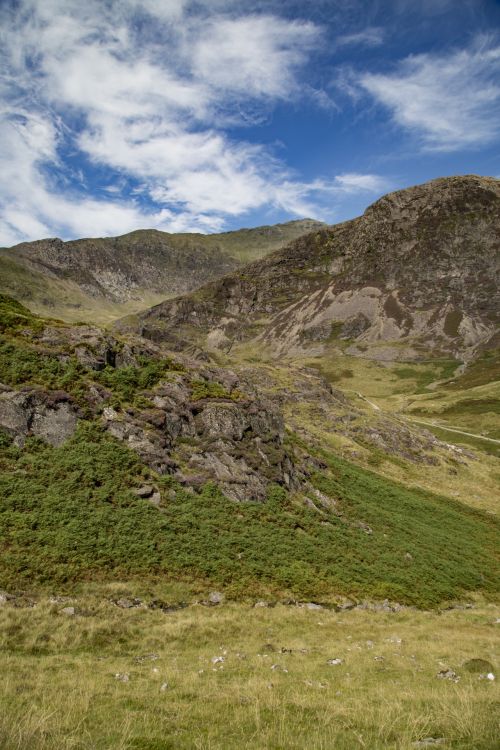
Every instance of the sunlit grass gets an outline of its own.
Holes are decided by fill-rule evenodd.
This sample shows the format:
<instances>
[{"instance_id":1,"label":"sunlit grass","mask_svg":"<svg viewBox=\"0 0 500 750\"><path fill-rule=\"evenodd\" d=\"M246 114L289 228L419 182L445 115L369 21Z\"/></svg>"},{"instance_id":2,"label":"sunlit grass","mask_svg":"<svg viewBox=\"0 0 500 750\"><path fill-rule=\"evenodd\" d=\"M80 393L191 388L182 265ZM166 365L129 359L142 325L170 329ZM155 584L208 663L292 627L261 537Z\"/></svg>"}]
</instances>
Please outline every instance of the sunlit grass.
<instances>
[{"instance_id":1,"label":"sunlit grass","mask_svg":"<svg viewBox=\"0 0 500 750\"><path fill-rule=\"evenodd\" d=\"M43 601L32 609L0 608L0 637L3 678L0 682L0 746L6 750L51 750L123 748L148 750L179 749L300 748L351 750L355 748L411 750L423 737L446 738L446 747L464 750L494 750L497 737L498 684L467 673L462 666L467 659L478 657L495 663L498 640L497 610L491 606L440 614L408 610L397 613L350 611L341 613L282 606L255 609L248 605L226 604L212 608L195 606L170 614L144 609L123 610L108 601L87 595L72 603L81 613L72 617L59 612L64 605ZM437 673L447 666L461 676L458 683L437 679ZM337 667L326 664L332 657L344 660ZM128 674L126 683L115 677Z\"/></svg>"}]
</instances>

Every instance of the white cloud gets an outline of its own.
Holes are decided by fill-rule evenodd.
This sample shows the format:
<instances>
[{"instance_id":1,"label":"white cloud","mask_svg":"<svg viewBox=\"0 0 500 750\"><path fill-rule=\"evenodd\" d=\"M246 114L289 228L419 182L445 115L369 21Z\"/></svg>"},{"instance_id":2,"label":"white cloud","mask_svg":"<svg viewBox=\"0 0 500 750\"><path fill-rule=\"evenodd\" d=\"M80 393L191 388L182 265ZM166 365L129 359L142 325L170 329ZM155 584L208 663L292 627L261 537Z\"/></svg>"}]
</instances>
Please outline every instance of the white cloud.
<instances>
[{"instance_id":1,"label":"white cloud","mask_svg":"<svg viewBox=\"0 0 500 750\"><path fill-rule=\"evenodd\" d=\"M390 109L395 123L415 133L420 137L425 148L438 151L450 151L465 147L473 147L493 141L500 131L500 46L496 46L483 39L478 39L475 44L465 49L445 54L422 54L409 57L401 63L395 72L387 74L366 73L358 77L358 84L380 103Z\"/></svg>"},{"instance_id":2,"label":"white cloud","mask_svg":"<svg viewBox=\"0 0 500 750\"><path fill-rule=\"evenodd\" d=\"M193 69L197 77L213 87L250 96L262 96L280 99L290 96L296 86L294 72L305 60L308 50L319 38L319 28L310 22L292 22L269 16L249 16L239 19L215 20L203 27L193 50Z\"/></svg>"},{"instance_id":3,"label":"white cloud","mask_svg":"<svg viewBox=\"0 0 500 750\"><path fill-rule=\"evenodd\" d=\"M337 47L354 46L363 46L372 47L379 46L383 43L385 35L384 29L380 27L367 27L366 29L353 33L341 35L336 38L335 42Z\"/></svg>"},{"instance_id":4,"label":"white cloud","mask_svg":"<svg viewBox=\"0 0 500 750\"><path fill-rule=\"evenodd\" d=\"M366 191L375 193L380 192L389 188L389 184L386 179L374 174L344 173L336 176L334 183L334 188L346 193L354 193Z\"/></svg>"},{"instance_id":5,"label":"white cloud","mask_svg":"<svg viewBox=\"0 0 500 750\"><path fill-rule=\"evenodd\" d=\"M300 180L264 146L229 138L226 127L254 122L275 103L313 96L325 106L320 94L299 81L311 50L321 44L322 30L311 22L291 21L269 13L258 15L233 0L209 0L197 4L194 13L188 0L46 0L9 0L0 7L0 62L6 72L0 83L0 154L3 178L0 187L0 244L57 234L66 237L122 233L146 225L171 231L213 231L222 229L226 218L261 208L273 207L295 215L319 215L324 202L342 194L377 189L374 183L367 188L371 176L342 175L308 183ZM89 195L85 190L96 168L103 171L102 184ZM134 193L127 192L131 180L135 183Z\"/></svg>"},{"instance_id":6,"label":"white cloud","mask_svg":"<svg viewBox=\"0 0 500 750\"><path fill-rule=\"evenodd\" d=\"M0 161L2 165L2 187L0 191L0 245L7 246L28 239L34 239L53 235L55 227L60 235L72 237L121 234L139 228L156 228L168 231L218 231L221 227L220 219L201 214L193 215L186 211L179 216L164 207L154 211L145 211L132 201L121 201L99 200L63 193L51 188L39 167L48 159L56 163L57 132L52 124L26 114L22 121L12 121L5 118L0 119Z\"/></svg>"}]
</instances>

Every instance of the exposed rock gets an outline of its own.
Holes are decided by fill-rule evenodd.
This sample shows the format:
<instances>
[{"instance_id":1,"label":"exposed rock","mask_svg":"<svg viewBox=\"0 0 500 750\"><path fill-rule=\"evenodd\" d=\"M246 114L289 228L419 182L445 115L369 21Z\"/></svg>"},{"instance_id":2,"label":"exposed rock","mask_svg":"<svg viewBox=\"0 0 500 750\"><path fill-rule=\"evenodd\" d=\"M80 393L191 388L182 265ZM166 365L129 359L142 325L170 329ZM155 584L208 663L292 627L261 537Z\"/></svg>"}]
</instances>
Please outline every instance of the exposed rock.
<instances>
[{"instance_id":1,"label":"exposed rock","mask_svg":"<svg viewBox=\"0 0 500 750\"><path fill-rule=\"evenodd\" d=\"M279 671L284 673L288 673L288 669L279 664L274 664L271 666L271 670L275 671Z\"/></svg>"},{"instance_id":2,"label":"exposed rock","mask_svg":"<svg viewBox=\"0 0 500 750\"><path fill-rule=\"evenodd\" d=\"M0 591L0 606L16 598L15 597L15 596L4 591Z\"/></svg>"},{"instance_id":3,"label":"exposed rock","mask_svg":"<svg viewBox=\"0 0 500 750\"><path fill-rule=\"evenodd\" d=\"M446 738L441 738L427 737L420 740L416 741L412 743L414 747L419 748L423 748L442 745L446 743Z\"/></svg>"},{"instance_id":4,"label":"exposed rock","mask_svg":"<svg viewBox=\"0 0 500 750\"><path fill-rule=\"evenodd\" d=\"M450 669L443 669L436 674L439 679L444 679L449 680L456 683L461 679L454 670Z\"/></svg>"},{"instance_id":5,"label":"exposed rock","mask_svg":"<svg viewBox=\"0 0 500 750\"><path fill-rule=\"evenodd\" d=\"M142 486L134 489L133 492L136 495L141 498L151 498L155 491L153 486L147 485Z\"/></svg>"},{"instance_id":6,"label":"exposed rock","mask_svg":"<svg viewBox=\"0 0 500 750\"><path fill-rule=\"evenodd\" d=\"M224 594L221 594L223 593L216 591L212 591L209 595L208 599L210 603L215 605L220 604L224 601Z\"/></svg>"},{"instance_id":7,"label":"exposed rock","mask_svg":"<svg viewBox=\"0 0 500 750\"><path fill-rule=\"evenodd\" d=\"M78 416L78 410L68 394L59 391L55 392L47 392L33 389L25 391L4 390L0 395L0 426L12 437L17 444L22 446L27 435L36 435L55 447L64 443L75 432Z\"/></svg>"},{"instance_id":8,"label":"exposed rock","mask_svg":"<svg viewBox=\"0 0 500 750\"><path fill-rule=\"evenodd\" d=\"M127 598L121 598L116 600L115 604L120 608L124 609L128 609L140 606L141 602L137 599L131 600Z\"/></svg>"},{"instance_id":9,"label":"exposed rock","mask_svg":"<svg viewBox=\"0 0 500 750\"><path fill-rule=\"evenodd\" d=\"M155 653L151 653L143 655L134 658L137 663L142 663L152 661L156 661L160 658L159 654Z\"/></svg>"}]
</instances>

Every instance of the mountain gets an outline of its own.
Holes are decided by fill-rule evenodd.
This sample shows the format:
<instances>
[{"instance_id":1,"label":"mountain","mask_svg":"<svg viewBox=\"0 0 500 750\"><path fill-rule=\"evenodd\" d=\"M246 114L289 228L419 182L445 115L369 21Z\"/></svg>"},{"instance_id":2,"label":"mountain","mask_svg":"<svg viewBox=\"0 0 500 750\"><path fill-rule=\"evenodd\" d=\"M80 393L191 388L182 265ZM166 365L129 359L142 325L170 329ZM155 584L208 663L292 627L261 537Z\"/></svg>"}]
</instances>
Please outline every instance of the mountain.
<instances>
[{"instance_id":1,"label":"mountain","mask_svg":"<svg viewBox=\"0 0 500 750\"><path fill-rule=\"evenodd\" d=\"M104 324L127 313L142 309L172 296L187 293L208 280L213 280L239 267L245 262L262 257L305 233L321 226L319 222L306 219L280 224L211 235L193 234L171 234L154 230L141 230L118 237L87 239L64 242L57 238L24 243L8 249L0 249L0 292L12 295L36 312L69 321L88 320Z\"/></svg>"},{"instance_id":2,"label":"mountain","mask_svg":"<svg viewBox=\"0 0 500 750\"><path fill-rule=\"evenodd\" d=\"M243 345L274 357L327 357L345 354L382 361L419 361L431 358L453 358L468 361L483 349L498 346L500 243L500 180L472 175L444 178L387 195L368 207L362 217L307 234L275 253L235 271L187 295L170 300L119 324L122 329L130 328L155 341L167 341L181 349L183 339L213 350L228 351Z\"/></svg>"},{"instance_id":3,"label":"mountain","mask_svg":"<svg viewBox=\"0 0 500 750\"><path fill-rule=\"evenodd\" d=\"M440 180L386 196L353 221L312 231L277 250L191 292L119 321L112 330L37 316L12 296L0 295L0 585L46 587L90 583L140 579L143 585L188 579L195 588L218 587L236 597L310 598L335 603L347 596L358 602L387 598L399 604L433 607L474 592L493 598L499 590L493 553L497 540L496 499L499 471L497 315L495 275L498 270L500 189L498 180L468 176ZM147 252L142 234L131 237L78 243L49 243L17 249L15 258L44 257L45 277L59 283L71 272L71 282L100 300L144 285L150 291L161 268L180 260L171 283L185 284L188 252L154 232ZM224 249L205 246L202 266L212 252L229 262Z\"/></svg>"}]
</instances>

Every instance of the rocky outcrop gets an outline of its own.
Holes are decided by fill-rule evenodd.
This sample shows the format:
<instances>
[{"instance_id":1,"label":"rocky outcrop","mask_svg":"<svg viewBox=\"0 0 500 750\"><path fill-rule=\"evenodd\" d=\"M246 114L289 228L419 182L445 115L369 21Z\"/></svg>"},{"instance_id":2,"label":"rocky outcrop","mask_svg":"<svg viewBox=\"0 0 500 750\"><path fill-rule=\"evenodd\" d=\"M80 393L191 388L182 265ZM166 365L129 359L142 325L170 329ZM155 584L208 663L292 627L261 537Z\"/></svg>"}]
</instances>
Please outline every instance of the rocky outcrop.
<instances>
[{"instance_id":1,"label":"rocky outcrop","mask_svg":"<svg viewBox=\"0 0 500 750\"><path fill-rule=\"evenodd\" d=\"M240 391L240 382L234 373L214 368L200 370L177 374L143 395L151 404L144 409L130 408L118 411L110 407L103 408L102 419L105 428L115 437L126 442L150 466L158 472L172 474L184 485L196 487L211 481L215 482L229 498L239 501L265 501L270 482L290 488L296 484L298 475L291 456L284 447L284 422L279 406L264 398L259 398L253 390ZM205 382L208 395L214 383L221 395L198 398L193 396L193 375L198 388Z\"/></svg>"},{"instance_id":2,"label":"rocky outcrop","mask_svg":"<svg viewBox=\"0 0 500 750\"><path fill-rule=\"evenodd\" d=\"M0 431L22 446L27 436L36 436L57 447L74 434L79 419L92 421L136 452L146 464L161 474L174 475L180 483L194 488L213 480L232 500L265 501L271 482L291 488L298 483L298 471L286 446L283 416L279 402L259 393L256 385L229 369L206 364L186 355L178 358L169 351L147 340L134 336L119 338L92 326L46 323L18 303L9 306L8 298L3 299L5 330L0 336L0 375L7 383L0 387ZM156 504L159 498L153 490L150 501Z\"/></svg>"},{"instance_id":3,"label":"rocky outcrop","mask_svg":"<svg viewBox=\"0 0 500 750\"><path fill-rule=\"evenodd\" d=\"M63 392L48 392L31 389L20 391L16 391L0 384L0 428L11 437L17 445L22 446L27 436L31 435L39 437L48 443L56 447L61 445L75 432L78 416L78 409L67 394Z\"/></svg>"}]
</instances>

